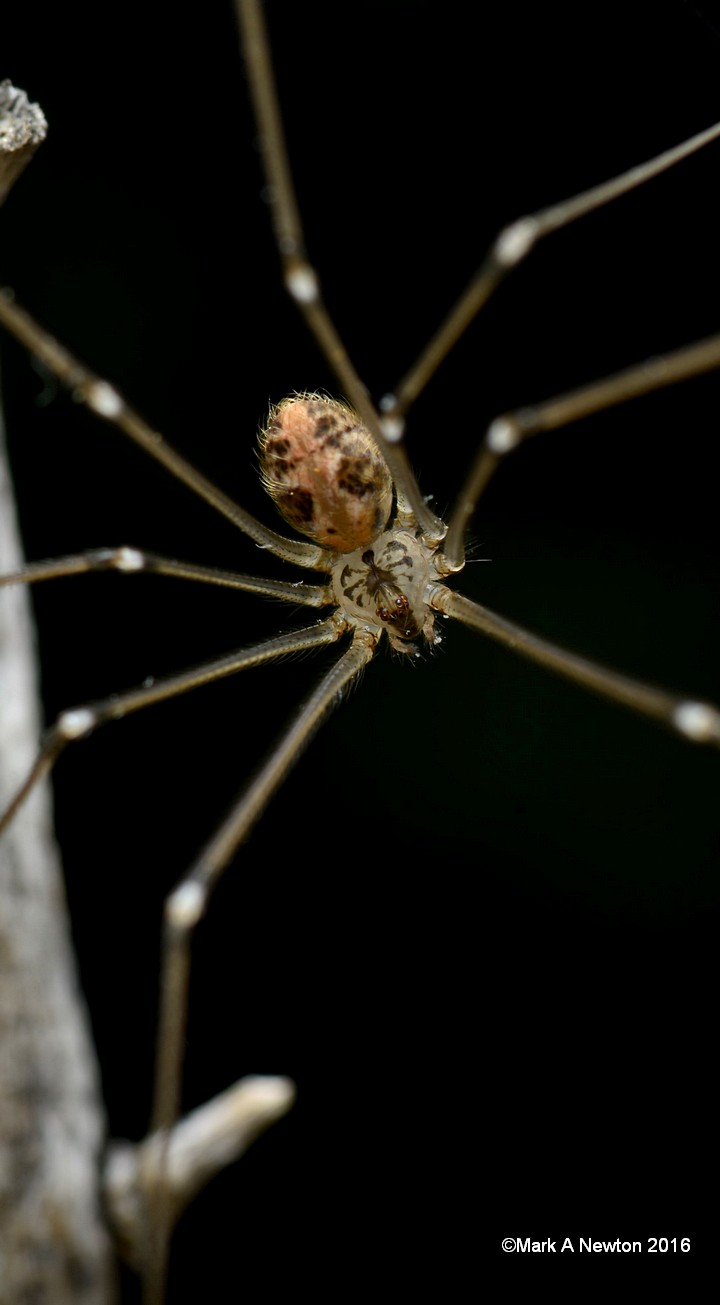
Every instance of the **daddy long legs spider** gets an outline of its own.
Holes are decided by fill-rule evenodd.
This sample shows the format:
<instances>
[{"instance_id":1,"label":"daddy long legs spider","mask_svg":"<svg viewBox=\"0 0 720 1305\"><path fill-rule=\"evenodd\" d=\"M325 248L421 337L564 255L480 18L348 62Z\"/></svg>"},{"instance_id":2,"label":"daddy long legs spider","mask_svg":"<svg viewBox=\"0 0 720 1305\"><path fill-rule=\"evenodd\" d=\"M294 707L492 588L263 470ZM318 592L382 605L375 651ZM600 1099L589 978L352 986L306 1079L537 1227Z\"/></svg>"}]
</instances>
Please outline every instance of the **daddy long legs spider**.
<instances>
[{"instance_id":1,"label":"daddy long legs spider","mask_svg":"<svg viewBox=\"0 0 720 1305\"><path fill-rule=\"evenodd\" d=\"M479 949L484 993L493 988L488 1051L507 1050L501 1011L526 1019L511 1066L544 1049L558 1082L572 1055L581 1064L627 1065L635 1018L656 1034L675 981L669 1055L702 1009L702 956L717 853L717 759L535 670L454 625L439 653L412 670L378 658L362 688L327 725L227 879L197 946L185 1094L198 1100L244 1067L294 1071L301 1087L293 1170L277 1136L265 1141L237 1193L218 1198L261 1245L263 1197L280 1189L285 1235L292 1244L308 1166L318 1163L318 1191L346 1181L332 1153L343 1128L359 1129L399 1171L412 1169L424 1089L387 1128L387 1087L474 1069L479 1008L468 1000ZM636 22L578 35L573 68L561 54L552 11L523 33L489 28L482 87L459 17L440 56L433 8L362 9L338 79L328 72L342 36L329 22L269 9L310 251L355 360L376 398L411 362L503 223L604 179L715 120L713 41L672 7L655 6ZM24 79L52 118L51 190L35 163L6 212L17 294L216 481L272 525L253 480L251 438L268 400L309 384L338 389L283 297L248 139L229 12L198 37L161 8L157 25L112 32L113 67L132 71L132 89L88 116L87 93L110 91L108 69L62 43L64 79L53 101L42 87L34 44ZM707 461L718 382L707 376L534 442L499 474L473 527L478 546L460 588L547 636L648 680L718 700L712 594L715 494ZM69 753L56 775L81 957L101 1050L113 1133L141 1134L147 1109L152 1013L157 952L129 972L126 958L157 942L159 903L320 670L302 661L237 680L101 732ZM716 330L714 302L713 150L547 241L501 290L413 411L410 456L440 508L450 501L485 423L497 412L577 385ZM129 542L181 557L275 574L272 560L256 551L114 436L59 398L32 409L40 383L23 367L14 445L29 556L52 556L97 544ZM274 605L145 580L97 576L38 589L49 720L61 709L275 632L288 616ZM199 71L213 73L212 125L224 134L197 176L198 149L152 147L170 104L195 105ZM621 1027L591 1043L579 1029L563 1055L538 1010L561 1010L566 977L575 1010L621 1012ZM229 1270L204 1259L177 1274L179 1291L224 1281ZM238 995L266 970L277 975L262 1006L249 1012ZM396 89L383 98L363 89L368 68ZM82 87L78 128L63 121L74 85ZM567 1103L560 1146L571 1136L579 1107ZM346 814L350 794L361 806L367 834ZM297 53L309 48L315 75L309 78ZM520 1121L522 1145L543 1149ZM468 913L481 887L484 911ZM337 1099L336 1073L351 1099Z\"/></svg>"}]
</instances>

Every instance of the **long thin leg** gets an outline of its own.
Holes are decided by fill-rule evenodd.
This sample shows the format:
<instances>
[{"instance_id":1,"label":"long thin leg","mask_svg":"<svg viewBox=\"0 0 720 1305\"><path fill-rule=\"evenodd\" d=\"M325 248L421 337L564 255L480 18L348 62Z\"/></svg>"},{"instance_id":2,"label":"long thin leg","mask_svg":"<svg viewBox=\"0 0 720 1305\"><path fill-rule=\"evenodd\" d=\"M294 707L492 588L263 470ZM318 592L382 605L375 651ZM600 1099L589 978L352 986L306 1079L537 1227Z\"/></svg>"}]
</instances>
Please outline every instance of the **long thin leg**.
<instances>
[{"instance_id":1,"label":"long thin leg","mask_svg":"<svg viewBox=\"0 0 720 1305\"><path fill-rule=\"evenodd\" d=\"M262 547L287 561L309 568L324 567L324 552L318 546L286 539L272 531L237 504L182 457L127 404L117 390L82 364L14 302L12 290L4 288L0 290L0 323L46 365L53 374L72 392L75 399L84 403L97 415L115 426L197 495L202 498Z\"/></svg>"},{"instance_id":2,"label":"long thin leg","mask_svg":"<svg viewBox=\"0 0 720 1305\"><path fill-rule=\"evenodd\" d=\"M124 546L113 549L97 549L74 555L28 564L16 572L0 576L0 587L18 584L32 584L44 581L100 571L117 571L129 574L148 573L162 575L265 595L302 606L321 607L333 602L331 586L312 586L301 582L295 583L261 578L183 562Z\"/></svg>"},{"instance_id":3,"label":"long thin leg","mask_svg":"<svg viewBox=\"0 0 720 1305\"><path fill-rule=\"evenodd\" d=\"M388 464L397 490L399 511L403 514L410 510L426 535L434 541L444 538L445 527L427 506L399 440L403 434L380 421L322 299L317 273L307 259L304 236L288 158L264 19L258 0L235 0L255 114L260 130L260 142L272 213L274 230L284 274L286 288L302 312L324 355L335 372L346 396L372 434Z\"/></svg>"},{"instance_id":4,"label":"long thin leg","mask_svg":"<svg viewBox=\"0 0 720 1305\"><path fill-rule=\"evenodd\" d=\"M720 334L667 355L634 366L612 376L530 407L497 417L489 426L452 512L443 551L446 574L463 568L464 562L464 542L467 526L479 500L501 460L528 437L565 426L583 417L716 368L720 367Z\"/></svg>"},{"instance_id":5,"label":"long thin leg","mask_svg":"<svg viewBox=\"0 0 720 1305\"><path fill-rule=\"evenodd\" d=\"M64 711L46 733L40 752L27 778L0 819L0 834L6 828L27 796L54 765L68 743L88 735L101 725L224 677L288 654L325 645L336 641L344 629L344 623L333 616L317 625L272 638L225 657L136 690Z\"/></svg>"},{"instance_id":6,"label":"long thin leg","mask_svg":"<svg viewBox=\"0 0 720 1305\"><path fill-rule=\"evenodd\" d=\"M237 848L242 843L325 716L374 655L377 639L367 631L356 632L351 646L325 676L274 749L250 787L246 790L183 879L165 903L159 1030L152 1129L167 1133L179 1115L182 1055L187 1015L187 999L192 935L207 906L209 896ZM145 1279L145 1298L149 1305L158 1305L163 1299L172 1216L168 1201L161 1188L153 1205Z\"/></svg>"},{"instance_id":7,"label":"long thin leg","mask_svg":"<svg viewBox=\"0 0 720 1305\"><path fill-rule=\"evenodd\" d=\"M439 585L432 595L432 607L490 637L503 645L583 686L634 710L660 721L687 739L720 747L720 709L710 704L689 700L608 669L543 639L458 593Z\"/></svg>"},{"instance_id":8,"label":"long thin leg","mask_svg":"<svg viewBox=\"0 0 720 1305\"><path fill-rule=\"evenodd\" d=\"M614 178L574 197L531 215L520 218L500 232L476 274L432 339L392 394L385 396L380 407L388 415L387 422L402 425L402 419L456 343L505 277L525 258L540 239L648 181L720 137L720 122L643 164L634 167Z\"/></svg>"}]
</instances>

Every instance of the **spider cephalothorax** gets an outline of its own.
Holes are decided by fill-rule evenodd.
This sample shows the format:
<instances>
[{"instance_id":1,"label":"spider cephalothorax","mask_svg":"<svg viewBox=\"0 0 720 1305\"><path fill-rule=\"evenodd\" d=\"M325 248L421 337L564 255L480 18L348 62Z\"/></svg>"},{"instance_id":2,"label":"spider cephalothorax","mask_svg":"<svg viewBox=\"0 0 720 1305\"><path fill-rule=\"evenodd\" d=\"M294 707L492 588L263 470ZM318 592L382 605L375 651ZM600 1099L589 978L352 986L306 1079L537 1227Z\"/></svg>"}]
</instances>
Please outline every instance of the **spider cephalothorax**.
<instances>
[{"instance_id":1,"label":"spider cephalothorax","mask_svg":"<svg viewBox=\"0 0 720 1305\"><path fill-rule=\"evenodd\" d=\"M378 536L372 549L357 549L351 555L340 558L333 569L333 581L338 603L351 620L368 624L387 633L391 645L397 651L411 653L415 651L413 641L422 634L429 643L435 642L434 615L428 604L428 586L439 579L433 563L434 552L415 531L406 528L396 521L390 529Z\"/></svg>"}]
</instances>

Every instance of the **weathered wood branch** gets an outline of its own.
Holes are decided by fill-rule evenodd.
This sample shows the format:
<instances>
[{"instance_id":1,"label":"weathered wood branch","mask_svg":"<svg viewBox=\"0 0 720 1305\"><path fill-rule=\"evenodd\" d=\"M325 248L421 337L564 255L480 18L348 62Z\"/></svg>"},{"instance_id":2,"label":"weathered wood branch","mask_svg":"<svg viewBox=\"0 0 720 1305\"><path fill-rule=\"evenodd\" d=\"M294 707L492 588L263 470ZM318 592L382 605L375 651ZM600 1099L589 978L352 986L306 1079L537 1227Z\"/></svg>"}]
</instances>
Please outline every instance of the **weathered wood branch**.
<instances>
[{"instance_id":1,"label":"weathered wood branch","mask_svg":"<svg viewBox=\"0 0 720 1305\"><path fill-rule=\"evenodd\" d=\"M174 1130L165 1149L155 1136L140 1144L114 1143L103 1155L106 1129L95 1054L76 969L58 849L54 840L49 786L36 787L0 843L0 1305L112 1305L116 1298L113 1241L131 1262L138 1263L147 1229L147 1186L169 1185L171 1210L176 1217L213 1174L239 1156L262 1131L291 1107L295 1088L286 1078L247 1078L186 1118ZM0 589L0 810L5 807L31 768L41 732L37 667L28 592L20 586ZM7 82L0 84L0 204L44 137L45 123L41 110ZM10 478L0 422L0 574L16 571L22 560Z\"/></svg>"},{"instance_id":2,"label":"weathered wood branch","mask_svg":"<svg viewBox=\"0 0 720 1305\"><path fill-rule=\"evenodd\" d=\"M0 82L0 206L5 198L47 134L47 123L40 107L36 104L29 102L25 92L15 87L7 79Z\"/></svg>"},{"instance_id":3,"label":"weathered wood branch","mask_svg":"<svg viewBox=\"0 0 720 1305\"><path fill-rule=\"evenodd\" d=\"M147 1208L146 1190L163 1181L168 1186L173 1222L216 1173L240 1157L260 1134L289 1110L295 1100L295 1088L291 1080L277 1076L248 1076L184 1118L173 1131L166 1150L159 1135L150 1135L143 1143L116 1142L110 1145L104 1173L104 1196L124 1258L136 1268L140 1269L147 1242Z\"/></svg>"},{"instance_id":4,"label":"weathered wood branch","mask_svg":"<svg viewBox=\"0 0 720 1305\"><path fill-rule=\"evenodd\" d=\"M49 787L43 784L34 793L0 845L0 1298L9 1305L31 1299L41 1305L103 1305L113 1299L110 1244L100 1211L97 1176L104 1131L98 1073L74 961L59 855L53 836ZM4 807L31 765L40 735L37 668L28 593L19 587L2 591L0 607L0 802ZM0 87L0 203L44 137L46 123L40 110L6 81ZM4 443L0 453L0 572L14 570L22 560Z\"/></svg>"}]
</instances>

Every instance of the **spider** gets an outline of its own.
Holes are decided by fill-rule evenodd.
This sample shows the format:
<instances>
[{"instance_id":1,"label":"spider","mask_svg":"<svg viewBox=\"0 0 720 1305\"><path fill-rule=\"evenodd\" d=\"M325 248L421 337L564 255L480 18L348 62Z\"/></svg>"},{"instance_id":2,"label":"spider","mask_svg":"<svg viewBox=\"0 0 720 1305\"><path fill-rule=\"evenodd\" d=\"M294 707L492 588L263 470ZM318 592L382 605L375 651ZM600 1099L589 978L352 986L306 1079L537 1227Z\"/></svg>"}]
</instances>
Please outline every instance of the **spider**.
<instances>
[{"instance_id":1,"label":"spider","mask_svg":"<svg viewBox=\"0 0 720 1305\"><path fill-rule=\"evenodd\" d=\"M299 770L265 832L259 826L244 860L243 887L222 886L228 904L237 892L242 921L248 918L247 892L260 916L269 909L254 884L282 854L284 865L301 867L309 807L328 852L315 884L300 886L283 873L283 891L288 897L286 923L279 922L276 949L291 947L295 974L304 974L303 991L317 1000L340 962L340 940L311 930L304 944L293 938L287 922L302 907L303 918L312 919L342 888L343 914L359 910L355 947L365 932L374 938L374 957L367 958L378 993L402 991L402 974L421 975L423 959L451 952L450 907L444 908L439 936L429 934L441 870L455 909L464 900L464 877L481 867L488 890L506 904L515 898L501 885L506 875L530 903L522 936L530 937L530 918L545 892L553 905L560 901L575 922L586 920L581 909L575 917L570 904L587 891L602 909L615 910L623 890L622 865L633 863L633 838L642 838L642 861L652 883L647 885L639 872L627 892L643 901L661 899L669 913L677 894L678 850L686 846L676 831L680 828L678 805L671 818L660 819L652 784L664 783L664 802L672 774L694 815L682 835L701 851L692 868L707 864L713 842L705 821L702 844L697 842L699 795L707 795L713 760L547 677L508 665L511 659L494 649L487 650L458 627L435 654L405 669L377 659L366 679L377 681L373 698L370 682L344 705L341 715L327 726L305 763L313 772L312 787ZM542 127L528 121L527 104L535 111L542 93L548 99L546 80L534 91L529 79L538 33L527 33L527 57L516 81L525 88L518 98L519 122L514 122L503 77L478 92L469 56L463 61L461 32L453 33L453 56L445 72L444 134L433 151L432 125L437 121L442 95L434 95L427 120L411 121L424 97L434 41L433 28L408 35L406 10L383 19L383 40L363 27L345 77L353 87L361 85L360 68L379 63L384 76L416 74L415 95L406 94L409 105L378 158L386 106L382 118L367 120L374 111L372 95L346 106L350 117L343 142L332 149L333 171L350 195L339 223L333 194L319 201L329 167L321 126L328 121L327 85L318 75L311 93L295 67L301 34L275 18L281 84L291 107L290 144L314 261L317 263L334 313L348 300L353 302L348 344L374 395L412 360L484 249L506 221L615 173L714 120L717 106L694 104L695 121L678 126L678 99L673 96L672 122L662 121L663 97L646 60L639 32L634 57L623 52L627 100L615 103L622 132L609 130L604 96L608 48L589 56L583 47L582 70L567 91L568 70L563 63L553 81ZM682 582L706 566L702 526L711 512L693 497L693 507L678 524L677 503L684 498L674 481L692 470L687 482L695 487L699 467L676 466L676 431L687 421L689 393L710 394L711 379L648 399L641 422L638 405L527 446L490 490L481 521L475 525L478 544L462 584L471 594L548 636L648 680L692 691L693 696L713 698L712 661L687 669L688 643L694 643L694 610L691 602L669 632L661 595L661 580L672 585L672 607L685 602ZM614 214L588 219L545 245L498 295L492 319L478 324L430 393L417 405L408 444L434 505L443 509L455 490L483 425L498 411L569 388L671 346L709 334L716 326L711 313L698 321L696 297L683 307L694 319L688 325L673 304L672 330L662 333L657 319L664 295L658 293L658 267L672 281L672 241L667 235L659 248L651 246L660 200L641 196L619 202ZM108 361L112 339L95 351L97 313L87 301L77 311L87 325L56 326L52 313L33 302L37 315L70 338L75 352L121 384L136 406L151 415L216 481L231 488L237 484L240 437L227 449L228 418L220 415L220 401L230 400L233 430L252 430L270 394L276 397L307 384L336 390L324 366L293 321L294 359L286 363L284 344L278 343L280 317L293 319L267 271L272 250L256 211L257 172L242 210L241 269L228 290L224 265L211 264L212 293L222 291L210 316L217 324L209 331L202 311L204 293L183 273L188 246L204 249L204 260L214 256L212 240L195 230L189 216L187 234L176 238L175 258L161 279L164 298L175 305L161 342L177 352L180 310L188 321L193 363L153 361L150 378L136 373L146 369L157 331L151 325L139 342L124 343L128 366ZM258 673L262 691L262 722L254 722L259 688L235 683L229 690L238 723L220 743L209 703L220 691L211 690L203 703L182 702L180 736L173 736L169 708L161 709L162 725L139 721L99 733L94 741L73 750L79 755L65 759L56 780L63 789L75 786L83 747L93 750L101 795L90 796L89 779L69 839L97 849L93 807L112 820L117 782L113 783L113 797L102 772L130 777L127 801L138 827L157 830L153 846L158 898L170 888L191 847L199 846L216 814L227 807L244 773L249 775L297 693L307 694L314 674L310 666L291 664L282 670ZM56 648L54 676L48 688L51 720L67 703L102 696L107 690L192 663L277 627L280 614L272 608L268 617L257 599L244 608L260 624L238 630L237 604L227 604L232 634L224 634L218 595L171 595L162 619L169 646L148 664L146 645L158 636L156 614L160 581L126 582L96 577L59 586L57 596L37 593L56 629L87 630L90 603L99 640L89 656L74 642L70 667ZM137 542L155 551L196 558L201 537L202 561L225 560L229 532L151 468L141 470L134 452L115 441L112 461L89 420L77 414L83 444L70 476L86 509L87 484L105 486L93 495L99 521L77 524L77 540L71 538L74 522L59 545L57 540L30 544L32 557L68 552L89 542ZM232 990L239 943L230 941L213 986L203 978L208 952L217 950L209 924L207 942L198 937L197 1011L214 1002L225 1056L237 1059L238 1051L220 993ZM252 317L265 333L264 357L259 361L254 349L245 368L239 362L236 330L222 320L222 304L246 298L257 249L262 249L262 293L253 301ZM144 928L140 899L149 891L147 863L136 854L137 839L121 853L123 868L131 876L115 967L120 968L128 939ZM483 213L476 212L466 194L468 158L477 156L479 121L488 121L482 139L485 151L499 150ZM558 124L568 131L565 99L576 105L579 96L596 130L591 145L585 137L576 174L576 141L563 145L548 159L547 140L563 140ZM116 171L111 200L96 227L108 245L107 208L116 207L119 231L132 229L135 200ZM667 203L682 192L681 211L691 210L694 228L704 218L700 203L686 199L693 165L657 184ZM94 936L110 869L97 884L97 873L76 869ZM358 849L341 816L347 792L356 795L369 826L367 848ZM648 143L649 131L631 138L638 70L642 63L644 98L653 104L653 144ZM126 1095L126 1074L109 1090L118 1115L123 1108L132 1117L122 1130L140 1132L147 1101L132 1106L118 1100ZM247 1051L248 1060L257 1063L256 1056L284 1070L283 1049L257 1028L258 1052ZM398 366L389 368L387 336L393 337L397 304L413 304L413 313L405 313ZM212 793L198 791L197 769L190 758L222 757L221 775L213 774ZM54 492L43 515L69 518L77 508L64 501L58 514L56 486L61 473L49 463L43 479ZM205 1053L188 1058L188 1095L202 1095L206 1076ZM640 327L633 309L631 322L616 310L631 283L630 301L649 298ZM636 619L638 584L655 622L655 635L643 641L643 622ZM132 759L114 771L118 734L136 733ZM434 243L435 190L444 196L440 209L450 209L451 225ZM58 300L84 280L75 267L58 272ZM203 196L202 206L211 210L210 232L223 223L223 190L210 202ZM596 108L592 108L593 92L579 95L589 71L586 58L597 59ZM669 829L673 830L673 850L663 861L662 888L652 881ZM398 174L413 198L395 215L394 179ZM139 616L141 638L127 639L126 628L148 592L148 609ZM148 215L144 225L158 245L164 242L164 219ZM113 669L106 660L109 627L123 668ZM434 252L443 251L440 293L430 275ZM521 136L537 131L520 162L510 170ZM619 618L611 608L606 567L612 565L613 598L621 591ZM315 65L325 70L332 50L322 53L313 27ZM142 778L144 742L162 734L156 750L148 754L148 770ZM392 1020L381 1021L380 1044L388 1055ZM488 385L479 415L467 414L481 387ZM490 34L489 47L507 48L508 32ZM668 436L657 434L661 414L673 413ZM371 219L375 207L383 209L378 246ZM571 270L565 298L558 304L558 278ZM199 431L186 436L179 411L189 406L188 420ZM692 242L704 245L702 275L707 279L711 240ZM187 372L201 379L194 398L188 399ZM277 1010L287 998L279 981L270 1008ZM163 759L168 751L183 758L179 774ZM612 272L616 290L594 307ZM693 78L702 85L696 62L707 56L692 47ZM103 273L117 307L117 274ZM548 344L548 313L562 342ZM568 612L581 610L586 632L573 625ZM422 43L413 60L403 56L413 38ZM157 933L157 907L148 913L148 932ZM95 615L111 589L111 614ZM626 809L620 800L632 775L634 787ZM141 267L143 296L149 296L149 269ZM66 463L71 438L68 432L58 450ZM589 269L587 259L604 260L606 248L613 249L609 261ZM419 888L417 879L432 872L432 889ZM210 651L206 643L206 626L217 620ZM458 719L471 707L469 725L458 733ZM477 359L491 347L492 363L480 368ZM611 804L617 824L602 819L603 808ZM504 371L498 355L511 355L511 375ZM443 1062L442 1041L438 1037L432 1060ZM423 147L415 154L409 138L412 128ZM232 536L230 546L247 558L247 549ZM238 498L248 502L246 469ZM658 552L672 576L658 575ZM613 888L598 882L608 865ZM147 974L137 976L142 992L153 980ZM124 1065L129 1050L109 1049ZM461 950L470 948L468 933L461 928ZM240 924L240 942L247 948L247 925ZM251 374L253 398L246 397L246 373ZM250 488L250 510L263 514ZM508 535L513 539L510 553L498 546ZM211 64L227 67L214 47ZM382 348L374 346L384 314ZM577 778L578 752L588 761ZM233 153L225 165L234 185ZM611 771L625 767L625 786ZM104 950L107 934L88 947ZM617 64L614 64L613 91L619 96ZM168 797L162 795L166 774L172 779ZM399 941L402 961L389 959ZM261 569L276 574L266 554ZM197 532L193 544L183 533L191 527ZM502 140L497 105L503 104ZM686 227L683 258L690 257ZM627 573L615 580L619 560ZM309 118L298 122L300 103ZM93 222L79 233L87 241ZM116 239L115 248L124 251L127 241ZM492 555L492 565L473 559ZM224 40L232 46L228 20ZM107 520L119 501L116 521ZM356 1114L361 1107L360 1093L354 1098ZM362 153L366 136L372 155ZM705 162L695 170L707 177ZM451 140L461 125L461 141ZM20 271L11 278L21 288ZM422 692L425 707L417 707Z\"/></svg>"}]
</instances>

